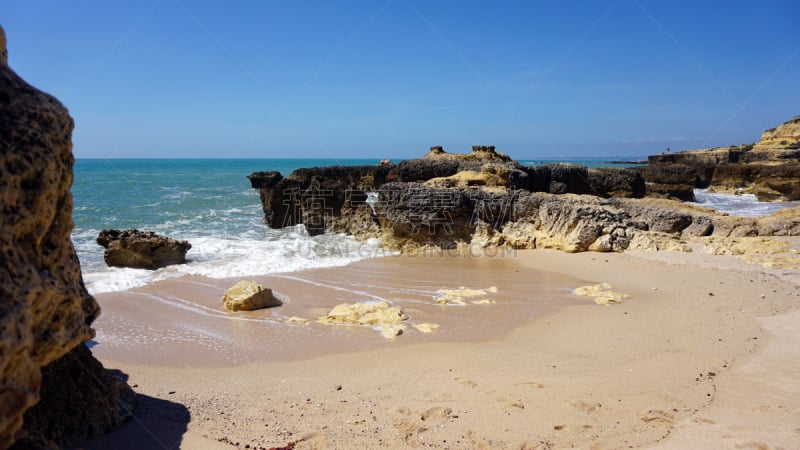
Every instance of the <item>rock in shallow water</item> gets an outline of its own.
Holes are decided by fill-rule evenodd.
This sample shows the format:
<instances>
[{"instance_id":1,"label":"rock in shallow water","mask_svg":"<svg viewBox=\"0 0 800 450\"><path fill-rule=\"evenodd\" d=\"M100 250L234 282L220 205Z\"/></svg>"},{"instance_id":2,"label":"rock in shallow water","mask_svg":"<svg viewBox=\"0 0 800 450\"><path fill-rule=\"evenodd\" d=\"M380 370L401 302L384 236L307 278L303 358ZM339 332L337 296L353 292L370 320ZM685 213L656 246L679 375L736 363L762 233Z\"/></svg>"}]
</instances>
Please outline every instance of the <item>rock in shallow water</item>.
<instances>
[{"instance_id":1,"label":"rock in shallow water","mask_svg":"<svg viewBox=\"0 0 800 450\"><path fill-rule=\"evenodd\" d=\"M186 262L186 254L191 247L189 241L181 241L158 235L153 232L145 232L134 229L130 230L102 230L97 239L97 243L105 248L104 259L108 266L119 267L140 268L153 270L173 264L182 264Z\"/></svg>"}]
</instances>

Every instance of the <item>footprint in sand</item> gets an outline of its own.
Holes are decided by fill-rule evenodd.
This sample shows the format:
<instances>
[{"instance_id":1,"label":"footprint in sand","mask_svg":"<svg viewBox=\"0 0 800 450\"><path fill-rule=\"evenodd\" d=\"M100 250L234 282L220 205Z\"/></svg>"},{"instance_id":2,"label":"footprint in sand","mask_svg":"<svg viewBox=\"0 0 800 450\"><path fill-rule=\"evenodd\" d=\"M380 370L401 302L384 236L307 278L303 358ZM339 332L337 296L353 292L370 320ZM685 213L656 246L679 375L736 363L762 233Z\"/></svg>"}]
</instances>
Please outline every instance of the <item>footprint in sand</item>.
<instances>
[{"instance_id":1,"label":"footprint in sand","mask_svg":"<svg viewBox=\"0 0 800 450\"><path fill-rule=\"evenodd\" d=\"M420 425L411 421L406 420L402 420L394 424L396 430L403 436L403 440L407 443L411 443L416 440L417 436L422 433L428 430L428 428Z\"/></svg>"},{"instance_id":2,"label":"footprint in sand","mask_svg":"<svg viewBox=\"0 0 800 450\"><path fill-rule=\"evenodd\" d=\"M567 431L573 429L573 427L566 425L561 424L563 425L556 425L552 428L557 431ZM576 427L586 430L594 429L593 425L586 424Z\"/></svg>"},{"instance_id":3,"label":"footprint in sand","mask_svg":"<svg viewBox=\"0 0 800 450\"><path fill-rule=\"evenodd\" d=\"M456 381L459 381L459 383L468 387L472 388L476 388L478 385L477 383L471 380L462 380L459 378L455 378Z\"/></svg>"},{"instance_id":4,"label":"footprint in sand","mask_svg":"<svg viewBox=\"0 0 800 450\"><path fill-rule=\"evenodd\" d=\"M520 400L516 400L518 401L513 401L507 404L505 407L506 410L522 410L526 409L524 403Z\"/></svg>"},{"instance_id":5,"label":"footprint in sand","mask_svg":"<svg viewBox=\"0 0 800 450\"><path fill-rule=\"evenodd\" d=\"M582 401L577 401L571 404L574 407L587 413L592 413L602 406L600 403L590 403L580 400Z\"/></svg>"},{"instance_id":6,"label":"footprint in sand","mask_svg":"<svg viewBox=\"0 0 800 450\"><path fill-rule=\"evenodd\" d=\"M465 433L465 437L471 441L473 449L482 450L492 450L493 447L490 442L480 437L474 432L474 431L470 430Z\"/></svg>"},{"instance_id":7,"label":"footprint in sand","mask_svg":"<svg viewBox=\"0 0 800 450\"><path fill-rule=\"evenodd\" d=\"M538 389L544 388L544 384L536 382L530 381L531 382L527 382L515 383L515 386L530 386L536 388L540 388Z\"/></svg>"},{"instance_id":8,"label":"footprint in sand","mask_svg":"<svg viewBox=\"0 0 800 450\"><path fill-rule=\"evenodd\" d=\"M696 423L710 425L715 425L716 423L715 421L710 419L699 417L700 418L691 419Z\"/></svg>"},{"instance_id":9,"label":"footprint in sand","mask_svg":"<svg viewBox=\"0 0 800 450\"><path fill-rule=\"evenodd\" d=\"M665 424L670 425L674 425L674 416L667 412L659 410L651 410L644 414L641 418L642 421L648 423L656 422Z\"/></svg>"},{"instance_id":10,"label":"footprint in sand","mask_svg":"<svg viewBox=\"0 0 800 450\"><path fill-rule=\"evenodd\" d=\"M440 407L431 408L421 414L420 420L428 422L439 421L446 420L450 418L452 414L452 408Z\"/></svg>"}]
</instances>

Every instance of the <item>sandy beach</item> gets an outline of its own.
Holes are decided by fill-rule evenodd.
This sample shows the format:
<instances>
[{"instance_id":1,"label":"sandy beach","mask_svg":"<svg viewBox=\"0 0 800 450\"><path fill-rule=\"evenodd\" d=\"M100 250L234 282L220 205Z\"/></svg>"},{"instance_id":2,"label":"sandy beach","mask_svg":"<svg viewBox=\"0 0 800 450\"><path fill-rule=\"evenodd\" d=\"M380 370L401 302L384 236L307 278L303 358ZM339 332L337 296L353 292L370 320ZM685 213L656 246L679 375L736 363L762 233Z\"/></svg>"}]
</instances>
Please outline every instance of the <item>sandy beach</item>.
<instances>
[{"instance_id":1,"label":"sandy beach","mask_svg":"<svg viewBox=\"0 0 800 450\"><path fill-rule=\"evenodd\" d=\"M123 293L98 295L105 314L96 322L99 343L92 350L106 366L124 371L140 396L135 418L119 430L86 443L84 448L271 448L297 441L296 448L783 448L792 448L800 436L800 400L797 381L799 340L792 330L799 324L797 271L766 269L744 264L732 257L689 253L572 254L536 249L495 258L387 258L362 261L348 266L259 279L290 299L283 307L236 316L257 319L217 329L202 320L193 307L212 316L221 311L218 298L230 280L182 279ZM440 323L440 328L427 335L412 330L390 341L367 327L284 324L286 316L312 316L355 294L390 299L410 315L410 321ZM435 305L429 292L453 287L498 288L490 304ZM103 337L126 329L113 319L124 312L132 323L166 332L154 342L132 342L128 351L105 342ZM607 282L630 297L620 304L602 305L570 293L578 286ZM169 340L170 328L187 321L206 341L187 335L185 339ZM184 307L180 314L167 302L146 302L141 292L172 297ZM129 309L134 301L142 308L136 315Z\"/></svg>"}]
</instances>

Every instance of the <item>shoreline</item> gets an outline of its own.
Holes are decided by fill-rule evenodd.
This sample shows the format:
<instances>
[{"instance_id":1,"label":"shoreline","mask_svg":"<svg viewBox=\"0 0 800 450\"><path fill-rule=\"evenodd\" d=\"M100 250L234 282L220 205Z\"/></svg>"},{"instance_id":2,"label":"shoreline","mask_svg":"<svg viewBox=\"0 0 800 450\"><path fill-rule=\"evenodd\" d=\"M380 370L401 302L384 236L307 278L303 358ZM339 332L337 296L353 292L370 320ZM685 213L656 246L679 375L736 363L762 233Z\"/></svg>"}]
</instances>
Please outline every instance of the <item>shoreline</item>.
<instances>
[{"instance_id":1,"label":"shoreline","mask_svg":"<svg viewBox=\"0 0 800 450\"><path fill-rule=\"evenodd\" d=\"M391 348L430 342L479 342L501 339L516 327L524 325L534 317L551 313L562 305L591 303L571 295L571 289L582 285L578 279L541 270L522 277L516 256L488 257L479 256L455 257L438 252L436 256L405 256L370 258L339 267L322 268L252 277L216 279L194 276L165 280L125 291L95 295L105 312L95 323L98 335L93 344L93 352L103 359L119 353L127 355L117 362L186 367L224 367L270 360L294 361L328 354ZM403 334L391 340L385 338L373 327L355 325L327 325L316 322L339 303L372 302L386 301L404 311L409 317ZM254 280L270 288L285 303L280 307L247 312L229 313L221 307L221 295L240 278ZM464 304L438 305L435 300L439 290L458 291L461 287L480 295L463 298ZM542 289L529 299L525 283L536 280ZM418 332L414 325L433 323L441 327L430 333ZM305 318L309 323L288 323L289 318ZM238 344L253 340L261 342L258 347ZM486 317L504 326L487 326ZM210 354L206 350L223 351L229 354ZM174 321L175 314L181 314L181 321Z\"/></svg>"},{"instance_id":2,"label":"shoreline","mask_svg":"<svg viewBox=\"0 0 800 450\"><path fill-rule=\"evenodd\" d=\"M714 435L717 446L729 448L759 442L787 448L798 436L792 432L780 433L773 427L751 439L759 422L773 420L782 424L800 419L800 401L774 394L777 389L793 393L792 378L773 377L770 396L763 395L758 372L746 372L776 340L792 337L773 338L760 320L799 323L797 271L763 269L747 265L731 257L661 252L654 254L565 253L537 249L518 253L515 270L543 270L566 277L557 282L591 284L608 281L632 297L620 305L600 306L585 298L556 308L488 339L412 341L412 333L372 349L358 349L291 360L260 361L236 367L194 368L159 367L120 361L98 354L107 367L123 369L139 394L149 399L137 420L114 432L86 443L85 449L146 440L142 425L154 426L165 410L147 406L158 399L185 406L189 419L182 423L183 432L164 435L188 448L232 448L281 446L308 435L296 448L340 448L344 446L399 448L542 448L559 447L608 448L652 446L699 442L701 436ZM757 413L738 413L742 398L764 400ZM785 344L770 359L779 366L797 355ZM492 305L480 305L490 318ZM381 265L363 263L378 272ZM710 417L728 417L729 424Z\"/></svg>"}]
</instances>

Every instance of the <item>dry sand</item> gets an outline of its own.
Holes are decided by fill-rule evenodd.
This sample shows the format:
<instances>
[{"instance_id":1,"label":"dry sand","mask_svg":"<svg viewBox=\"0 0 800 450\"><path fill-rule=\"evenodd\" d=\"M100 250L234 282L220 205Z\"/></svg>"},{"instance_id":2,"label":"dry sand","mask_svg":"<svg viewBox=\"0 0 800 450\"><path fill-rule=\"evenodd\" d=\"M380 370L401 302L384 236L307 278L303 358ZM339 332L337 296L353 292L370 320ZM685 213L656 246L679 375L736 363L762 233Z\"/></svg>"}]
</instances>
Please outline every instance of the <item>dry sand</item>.
<instances>
[{"instance_id":1,"label":"dry sand","mask_svg":"<svg viewBox=\"0 0 800 450\"><path fill-rule=\"evenodd\" d=\"M797 271L766 269L747 265L731 257L694 254L571 254L536 249L493 258L388 258L362 261L346 267L256 278L286 298L284 307L248 313L223 313L219 296L234 280L181 279L117 294L98 295L104 313L96 323L98 344L93 350L106 366L123 370L140 396L135 418L118 431L86 443L85 448L181 448L192 449L271 448L299 440L297 448L792 448L800 441L800 315ZM289 316L316 318L337 303L384 299L406 311L412 323L438 323L440 328L427 335L412 328L392 341L367 327L285 324ZM498 287L485 304L435 305L436 290ZM631 296L620 304L600 305L571 293L578 286L610 282L615 290Z\"/></svg>"}]
</instances>

